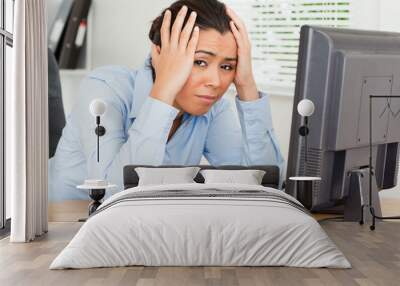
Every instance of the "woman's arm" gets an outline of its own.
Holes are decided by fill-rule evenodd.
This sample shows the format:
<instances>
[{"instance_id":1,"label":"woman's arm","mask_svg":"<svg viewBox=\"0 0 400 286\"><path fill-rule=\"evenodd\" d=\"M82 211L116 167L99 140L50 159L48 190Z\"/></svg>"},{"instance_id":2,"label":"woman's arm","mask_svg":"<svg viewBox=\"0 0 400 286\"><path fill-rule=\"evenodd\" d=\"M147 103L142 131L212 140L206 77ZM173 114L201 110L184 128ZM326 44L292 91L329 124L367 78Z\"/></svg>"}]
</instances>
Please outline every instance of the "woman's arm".
<instances>
[{"instance_id":1,"label":"woman's arm","mask_svg":"<svg viewBox=\"0 0 400 286\"><path fill-rule=\"evenodd\" d=\"M80 97L81 101L77 104L72 117L73 123L77 128L84 155L86 159L88 174L89 178L104 178L113 183L118 184L119 189L123 187L122 176L124 166L130 164L138 164L161 165L163 161L168 135L174 120L179 110L159 100L149 97L144 102L136 118L126 134L125 130L130 124L127 114L128 103L113 90L106 82L99 79L89 77L83 80L80 87ZM95 133L95 119L89 112L89 104L94 98L99 98L107 103L107 111L101 118L101 123L106 129L105 135L100 137L100 162L97 162L97 141Z\"/></svg>"},{"instance_id":2,"label":"woman's arm","mask_svg":"<svg viewBox=\"0 0 400 286\"><path fill-rule=\"evenodd\" d=\"M273 130L269 103L267 95L258 92L255 82L252 70L251 58L251 43L245 26L243 22L232 9L226 6L226 10L231 19L230 24L231 30L235 38L238 50L238 60L235 75L234 82L238 95L235 100L238 112L240 125L232 121L233 113L229 108L225 108L217 115L210 128L209 135L206 142L205 155L213 165L230 164L251 165L264 164L277 165L280 169L280 187L285 175L285 163Z\"/></svg>"},{"instance_id":3,"label":"woman's arm","mask_svg":"<svg viewBox=\"0 0 400 286\"><path fill-rule=\"evenodd\" d=\"M204 155L212 165L242 165L246 166L257 165L276 165L280 168L281 178L281 182L284 178L285 172L285 161L282 154L273 128L268 95L259 92L259 99L252 101L242 101L236 95L235 100L238 116L234 112L227 99L222 99L215 116L212 120L208 132L204 151Z\"/></svg>"},{"instance_id":4,"label":"woman's arm","mask_svg":"<svg viewBox=\"0 0 400 286\"><path fill-rule=\"evenodd\" d=\"M184 21L188 8L184 5L179 12L171 28L171 11L167 10L164 15L160 33L161 35L161 47L153 44L151 53L153 66L155 70L156 77L153 88L150 96L171 105L173 105L177 94L181 90L190 74L193 66L194 56L199 36L199 27L194 27L197 14L193 10L183 28Z\"/></svg>"}]
</instances>

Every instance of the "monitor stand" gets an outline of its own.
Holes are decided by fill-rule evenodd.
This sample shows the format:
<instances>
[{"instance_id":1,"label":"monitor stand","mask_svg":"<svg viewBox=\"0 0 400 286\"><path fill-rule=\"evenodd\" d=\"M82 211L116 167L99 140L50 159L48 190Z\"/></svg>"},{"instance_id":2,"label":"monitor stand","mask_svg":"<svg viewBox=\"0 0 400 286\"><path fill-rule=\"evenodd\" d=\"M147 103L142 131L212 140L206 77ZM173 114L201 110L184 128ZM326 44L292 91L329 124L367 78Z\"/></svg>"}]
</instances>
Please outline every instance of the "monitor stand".
<instances>
[{"instance_id":1,"label":"monitor stand","mask_svg":"<svg viewBox=\"0 0 400 286\"><path fill-rule=\"evenodd\" d=\"M369 205L369 168L364 168L362 169L357 169L350 172L349 196L346 199L344 205L344 221L361 221L361 210L363 205ZM382 216L380 202L376 180L375 174L373 172L372 179L372 203L371 203L375 211L375 215ZM363 207L363 217L364 221L371 221L372 218L369 207Z\"/></svg>"}]
</instances>

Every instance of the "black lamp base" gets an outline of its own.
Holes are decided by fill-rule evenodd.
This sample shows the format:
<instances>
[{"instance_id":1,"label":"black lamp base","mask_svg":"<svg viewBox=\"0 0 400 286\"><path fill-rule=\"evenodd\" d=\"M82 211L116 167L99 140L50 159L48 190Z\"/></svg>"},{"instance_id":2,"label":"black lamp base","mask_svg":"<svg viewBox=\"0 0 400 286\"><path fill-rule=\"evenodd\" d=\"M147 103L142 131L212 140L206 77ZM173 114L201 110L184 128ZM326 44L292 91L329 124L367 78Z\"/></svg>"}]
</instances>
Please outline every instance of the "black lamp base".
<instances>
[{"instance_id":1,"label":"black lamp base","mask_svg":"<svg viewBox=\"0 0 400 286\"><path fill-rule=\"evenodd\" d=\"M104 189L90 189L89 192L89 196L93 201L88 205L89 216L97 210L97 209L101 204L100 200L104 197L106 190Z\"/></svg>"},{"instance_id":2,"label":"black lamp base","mask_svg":"<svg viewBox=\"0 0 400 286\"><path fill-rule=\"evenodd\" d=\"M312 207L313 189L313 181L303 181L299 180L298 182L297 180L297 198L309 211Z\"/></svg>"},{"instance_id":3,"label":"black lamp base","mask_svg":"<svg viewBox=\"0 0 400 286\"><path fill-rule=\"evenodd\" d=\"M89 192L89 197L93 200L88 206L88 212L89 216L94 213L101 204L100 200L104 197L106 190L104 189L90 189ZM86 218L82 218L77 221L81 222L84 222L88 219Z\"/></svg>"}]
</instances>

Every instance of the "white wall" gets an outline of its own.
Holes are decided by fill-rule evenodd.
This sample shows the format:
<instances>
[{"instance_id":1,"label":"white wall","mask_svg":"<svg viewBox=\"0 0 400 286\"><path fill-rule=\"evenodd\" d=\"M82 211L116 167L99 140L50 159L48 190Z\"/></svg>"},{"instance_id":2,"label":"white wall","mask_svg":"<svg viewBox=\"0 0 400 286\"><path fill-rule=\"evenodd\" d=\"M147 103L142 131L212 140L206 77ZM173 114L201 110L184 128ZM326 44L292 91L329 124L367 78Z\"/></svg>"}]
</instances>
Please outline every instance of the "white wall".
<instances>
[{"instance_id":1,"label":"white wall","mask_svg":"<svg viewBox=\"0 0 400 286\"><path fill-rule=\"evenodd\" d=\"M400 1L396 0L382 0L380 1L379 20L380 18L379 24L379 28L384 31L387 31L400 32L400 23L399 19L400 11Z\"/></svg>"},{"instance_id":2,"label":"white wall","mask_svg":"<svg viewBox=\"0 0 400 286\"><path fill-rule=\"evenodd\" d=\"M93 68L111 63L121 65L126 65L135 68L141 66L145 58L149 52L150 44L148 36L152 20L161 13L162 9L168 6L174 1L168 0L154 0L150 1L128 0L94 0L92 8L93 15L92 20L95 24L91 25L92 44L91 63Z\"/></svg>"}]
</instances>

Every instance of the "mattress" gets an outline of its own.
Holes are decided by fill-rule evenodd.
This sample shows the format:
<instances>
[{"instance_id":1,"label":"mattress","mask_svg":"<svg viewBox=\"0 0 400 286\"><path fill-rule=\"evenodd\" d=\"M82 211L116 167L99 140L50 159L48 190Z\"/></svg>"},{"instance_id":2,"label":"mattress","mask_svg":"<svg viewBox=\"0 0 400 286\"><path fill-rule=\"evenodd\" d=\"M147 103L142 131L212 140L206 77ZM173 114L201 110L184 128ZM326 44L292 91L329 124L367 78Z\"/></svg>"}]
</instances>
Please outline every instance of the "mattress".
<instances>
[{"instance_id":1,"label":"mattress","mask_svg":"<svg viewBox=\"0 0 400 286\"><path fill-rule=\"evenodd\" d=\"M82 226L75 236L50 265L51 269L106 267L114 267L138 265L151 266L276 266L309 267L350 268L350 263L317 222L297 200L277 189L255 185L225 184L206 184L193 183L166 185L139 186L125 190L108 198Z\"/></svg>"}]
</instances>

